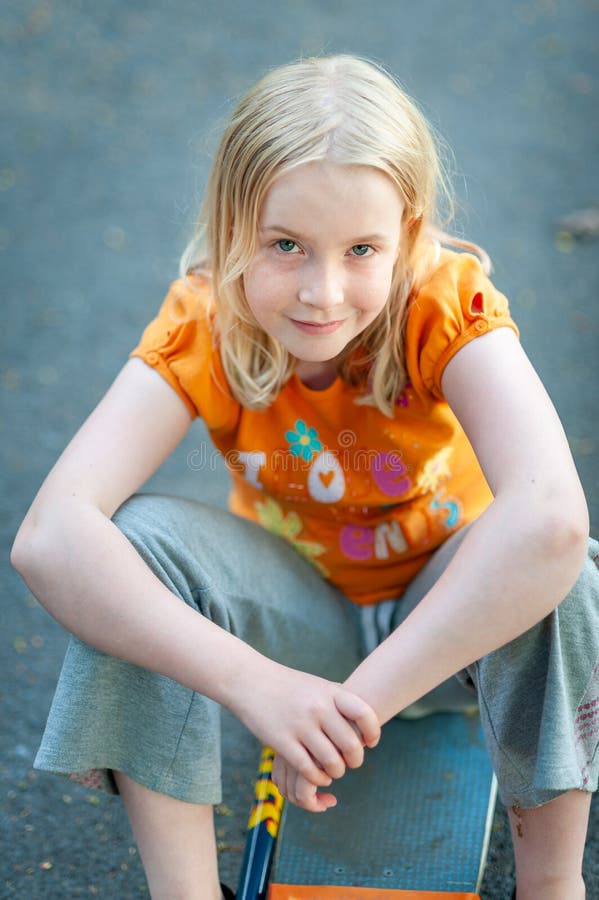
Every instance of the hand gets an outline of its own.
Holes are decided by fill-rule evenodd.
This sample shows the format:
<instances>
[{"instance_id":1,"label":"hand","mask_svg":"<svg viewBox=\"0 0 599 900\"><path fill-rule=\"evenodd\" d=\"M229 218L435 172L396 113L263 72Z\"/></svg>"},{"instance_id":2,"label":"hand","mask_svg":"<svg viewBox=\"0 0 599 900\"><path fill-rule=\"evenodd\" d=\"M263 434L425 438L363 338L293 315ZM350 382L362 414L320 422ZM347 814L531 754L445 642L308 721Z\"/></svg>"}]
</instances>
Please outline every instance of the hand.
<instances>
[{"instance_id":1,"label":"hand","mask_svg":"<svg viewBox=\"0 0 599 900\"><path fill-rule=\"evenodd\" d=\"M287 800L310 812L323 812L336 805L337 801L332 793L318 791L317 785L300 775L277 753L273 765L272 778L282 796Z\"/></svg>"},{"instance_id":2,"label":"hand","mask_svg":"<svg viewBox=\"0 0 599 900\"><path fill-rule=\"evenodd\" d=\"M362 764L364 757L364 746L374 747L380 738L380 726L373 710L365 701L334 682L283 666L261 657L260 670L255 676L244 679L243 688L237 695L232 710L263 743L272 747L283 759L288 767L314 787L328 787L333 779L342 777L347 767L356 768ZM302 794L308 790L301 781L297 788Z\"/></svg>"}]
</instances>

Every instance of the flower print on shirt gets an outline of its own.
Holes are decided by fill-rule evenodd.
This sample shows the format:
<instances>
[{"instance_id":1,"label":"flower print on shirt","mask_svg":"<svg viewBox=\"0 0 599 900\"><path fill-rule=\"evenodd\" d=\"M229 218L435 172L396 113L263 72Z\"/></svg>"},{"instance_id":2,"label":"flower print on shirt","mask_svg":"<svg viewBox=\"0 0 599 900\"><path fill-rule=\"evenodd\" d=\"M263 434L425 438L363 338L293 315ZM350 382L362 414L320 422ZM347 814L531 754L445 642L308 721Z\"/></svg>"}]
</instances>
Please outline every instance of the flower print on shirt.
<instances>
[{"instance_id":1,"label":"flower print on shirt","mask_svg":"<svg viewBox=\"0 0 599 900\"><path fill-rule=\"evenodd\" d=\"M316 429L307 425L302 419L298 419L294 424L295 431L289 429L286 433L285 436L290 445L290 453L294 456L299 456L308 463L311 460L314 453L319 452L324 448L318 437L318 433Z\"/></svg>"},{"instance_id":2,"label":"flower print on shirt","mask_svg":"<svg viewBox=\"0 0 599 900\"><path fill-rule=\"evenodd\" d=\"M423 494L437 491L440 482L451 475L451 471L449 467L448 462L453 452L453 448L449 447L445 447L434 456L425 462L417 479L417 485L421 490Z\"/></svg>"},{"instance_id":3,"label":"flower print on shirt","mask_svg":"<svg viewBox=\"0 0 599 900\"><path fill-rule=\"evenodd\" d=\"M412 387L411 381L408 381L400 393L395 402L395 405L405 408L409 406L409 402L412 398L412 394L409 393L409 391Z\"/></svg>"},{"instance_id":4,"label":"flower print on shirt","mask_svg":"<svg viewBox=\"0 0 599 900\"><path fill-rule=\"evenodd\" d=\"M263 502L258 502L254 504L260 524L269 531L280 536L285 540L301 555L314 565L323 577L328 577L329 573L325 566L316 558L324 553L327 549L322 545L315 542L297 539L303 527L300 517L295 511L291 511L286 514L278 503L270 497Z\"/></svg>"}]
</instances>

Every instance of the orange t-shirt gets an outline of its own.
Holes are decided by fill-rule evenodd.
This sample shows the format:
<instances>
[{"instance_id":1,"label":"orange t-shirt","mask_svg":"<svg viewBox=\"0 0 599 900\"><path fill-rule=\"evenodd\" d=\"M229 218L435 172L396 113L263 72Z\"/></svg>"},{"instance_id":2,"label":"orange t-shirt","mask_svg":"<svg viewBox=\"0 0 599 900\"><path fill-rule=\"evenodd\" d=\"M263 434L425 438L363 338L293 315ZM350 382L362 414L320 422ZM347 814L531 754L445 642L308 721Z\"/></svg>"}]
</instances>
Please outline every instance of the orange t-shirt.
<instances>
[{"instance_id":1,"label":"orange t-shirt","mask_svg":"<svg viewBox=\"0 0 599 900\"><path fill-rule=\"evenodd\" d=\"M158 371L182 398L193 415L203 418L213 441L226 460L232 479L230 509L285 538L351 600L362 605L397 596L450 534L478 516L493 498L470 444L442 394L441 379L445 365L465 343L493 329L508 326L518 334L505 297L496 290L473 255L442 250L438 264L409 306L405 333L408 384L397 400L393 419L382 414L377 408L353 403L361 389L338 378L325 390L312 390L293 374L267 410L254 411L244 408L229 391L211 328L207 282L200 281L195 290L180 280L174 283L156 319L147 328L133 353Z\"/></svg>"}]
</instances>

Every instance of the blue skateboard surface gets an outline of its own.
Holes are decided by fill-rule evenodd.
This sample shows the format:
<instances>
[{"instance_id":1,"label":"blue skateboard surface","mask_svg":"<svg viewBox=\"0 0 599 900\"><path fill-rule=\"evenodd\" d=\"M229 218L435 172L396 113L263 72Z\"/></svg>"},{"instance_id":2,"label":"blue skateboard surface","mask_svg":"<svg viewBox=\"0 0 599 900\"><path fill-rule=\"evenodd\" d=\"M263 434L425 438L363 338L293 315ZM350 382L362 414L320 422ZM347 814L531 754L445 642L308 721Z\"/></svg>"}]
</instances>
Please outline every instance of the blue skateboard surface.
<instances>
[{"instance_id":1,"label":"blue skateboard surface","mask_svg":"<svg viewBox=\"0 0 599 900\"><path fill-rule=\"evenodd\" d=\"M333 790L338 799L337 807L323 814L309 814L288 803L270 880L276 883L302 885L333 885L431 891L477 892L482 874L495 802L495 780L483 739L478 715L444 713L413 721L395 719L386 725L379 746L368 753L364 765L334 784Z\"/></svg>"}]
</instances>

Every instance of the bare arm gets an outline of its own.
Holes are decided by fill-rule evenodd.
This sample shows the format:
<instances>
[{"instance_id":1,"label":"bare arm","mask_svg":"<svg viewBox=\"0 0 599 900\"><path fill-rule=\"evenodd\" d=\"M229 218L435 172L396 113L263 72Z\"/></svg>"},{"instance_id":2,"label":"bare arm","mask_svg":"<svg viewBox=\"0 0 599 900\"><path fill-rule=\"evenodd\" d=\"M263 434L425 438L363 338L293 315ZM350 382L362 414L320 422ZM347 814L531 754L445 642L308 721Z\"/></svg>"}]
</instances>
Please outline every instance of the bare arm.
<instances>
[{"instance_id":1,"label":"bare arm","mask_svg":"<svg viewBox=\"0 0 599 900\"><path fill-rule=\"evenodd\" d=\"M495 498L483 515L473 525L448 568L407 620L353 672L345 685L370 703L382 723L446 678L496 648L512 640L548 614L564 598L576 580L586 553L588 518L582 490L560 422L548 396L513 333L505 328L466 344L447 365L443 378L445 396L469 437Z\"/></svg>"},{"instance_id":2,"label":"bare arm","mask_svg":"<svg viewBox=\"0 0 599 900\"><path fill-rule=\"evenodd\" d=\"M42 485L16 537L11 560L45 608L72 633L105 652L145 666L154 660L158 669L183 677L185 666L178 653L169 659L169 633L181 626L186 611L159 582L110 519L118 507L147 480L187 433L191 420L185 405L163 379L139 360L133 360L124 367L112 387L70 443Z\"/></svg>"},{"instance_id":3,"label":"bare arm","mask_svg":"<svg viewBox=\"0 0 599 900\"><path fill-rule=\"evenodd\" d=\"M333 775L341 774L345 764L359 763L362 746L335 703L340 687L276 664L197 613L169 591L151 571L111 520L116 509L149 478L187 433L191 420L185 404L162 378L138 359L128 362L109 391L59 459L39 491L15 539L11 561L45 608L73 634L104 652L161 673L226 705L263 740L293 759L297 767L322 785L330 781L312 760L311 753ZM351 716L369 736L379 728L374 716L363 702L341 691L351 708Z\"/></svg>"}]
</instances>

